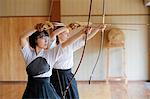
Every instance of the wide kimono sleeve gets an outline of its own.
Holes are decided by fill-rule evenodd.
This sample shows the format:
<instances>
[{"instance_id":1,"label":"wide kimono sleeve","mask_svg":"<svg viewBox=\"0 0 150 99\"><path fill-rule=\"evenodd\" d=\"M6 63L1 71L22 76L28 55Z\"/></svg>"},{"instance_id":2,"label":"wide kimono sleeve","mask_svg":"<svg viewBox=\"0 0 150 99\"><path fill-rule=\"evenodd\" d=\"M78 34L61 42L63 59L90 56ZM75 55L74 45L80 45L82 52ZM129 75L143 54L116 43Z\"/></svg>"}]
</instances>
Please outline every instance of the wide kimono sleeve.
<instances>
[{"instance_id":1,"label":"wide kimono sleeve","mask_svg":"<svg viewBox=\"0 0 150 99\"><path fill-rule=\"evenodd\" d=\"M32 54L32 50L27 42L25 45L21 50L22 53L25 61L26 63L27 64L28 64L28 60L30 60Z\"/></svg>"},{"instance_id":2,"label":"wide kimono sleeve","mask_svg":"<svg viewBox=\"0 0 150 99\"><path fill-rule=\"evenodd\" d=\"M80 39L76 41L72 44L72 48L74 52L75 51L79 49L84 46L85 42L85 39L84 38L80 38Z\"/></svg>"},{"instance_id":3,"label":"wide kimono sleeve","mask_svg":"<svg viewBox=\"0 0 150 99\"><path fill-rule=\"evenodd\" d=\"M52 66L53 66L58 59L62 56L64 49L63 49L61 44L58 45L58 46L52 49L49 49L48 51L48 55L51 67Z\"/></svg>"}]
</instances>

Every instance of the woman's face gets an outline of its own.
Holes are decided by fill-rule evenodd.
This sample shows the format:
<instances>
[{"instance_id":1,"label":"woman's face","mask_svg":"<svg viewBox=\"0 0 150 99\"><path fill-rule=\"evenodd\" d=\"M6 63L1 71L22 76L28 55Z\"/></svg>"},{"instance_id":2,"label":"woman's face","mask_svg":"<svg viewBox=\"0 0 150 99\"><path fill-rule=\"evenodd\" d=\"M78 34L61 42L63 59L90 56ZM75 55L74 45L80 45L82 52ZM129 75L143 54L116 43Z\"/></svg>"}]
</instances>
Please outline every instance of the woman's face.
<instances>
[{"instance_id":1,"label":"woman's face","mask_svg":"<svg viewBox=\"0 0 150 99\"><path fill-rule=\"evenodd\" d=\"M48 47L49 37L48 36L44 36L37 39L37 47L44 49L46 49Z\"/></svg>"},{"instance_id":2,"label":"woman's face","mask_svg":"<svg viewBox=\"0 0 150 99\"><path fill-rule=\"evenodd\" d=\"M58 35L59 41L61 43L65 42L70 36L69 32L67 31L64 32Z\"/></svg>"}]
</instances>

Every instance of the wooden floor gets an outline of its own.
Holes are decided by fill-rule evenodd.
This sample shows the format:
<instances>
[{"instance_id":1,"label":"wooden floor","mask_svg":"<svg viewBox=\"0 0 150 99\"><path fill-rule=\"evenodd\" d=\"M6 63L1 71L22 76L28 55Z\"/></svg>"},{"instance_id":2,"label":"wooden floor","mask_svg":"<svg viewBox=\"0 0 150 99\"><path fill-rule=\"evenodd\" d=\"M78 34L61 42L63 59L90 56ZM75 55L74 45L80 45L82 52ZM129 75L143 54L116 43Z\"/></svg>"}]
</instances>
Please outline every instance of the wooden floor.
<instances>
[{"instance_id":1,"label":"wooden floor","mask_svg":"<svg viewBox=\"0 0 150 99\"><path fill-rule=\"evenodd\" d=\"M78 82L79 93L80 95L80 99L150 99L150 82L129 82L128 86L122 83L116 82L112 82L108 84L107 84L104 82L92 82L89 86L88 82ZM24 91L26 84L25 82L13 83L13 82L6 83L0 82L0 99L21 99L21 97Z\"/></svg>"}]
</instances>

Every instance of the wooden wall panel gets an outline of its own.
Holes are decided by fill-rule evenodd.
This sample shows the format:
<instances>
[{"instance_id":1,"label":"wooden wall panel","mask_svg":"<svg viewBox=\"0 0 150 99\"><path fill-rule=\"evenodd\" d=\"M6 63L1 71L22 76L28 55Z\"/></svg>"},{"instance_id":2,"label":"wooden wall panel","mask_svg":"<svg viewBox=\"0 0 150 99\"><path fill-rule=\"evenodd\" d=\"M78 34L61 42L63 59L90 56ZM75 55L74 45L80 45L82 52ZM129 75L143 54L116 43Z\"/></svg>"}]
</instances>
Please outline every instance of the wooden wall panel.
<instances>
[{"instance_id":1,"label":"wooden wall panel","mask_svg":"<svg viewBox=\"0 0 150 99\"><path fill-rule=\"evenodd\" d=\"M65 0L61 1L61 7L62 7L61 11L61 15L88 15L89 6L90 4L90 0ZM101 9L102 11L102 5L101 7L102 3L102 0L93 0L92 13L93 14L97 14L102 13Z\"/></svg>"},{"instance_id":2,"label":"wooden wall panel","mask_svg":"<svg viewBox=\"0 0 150 99\"><path fill-rule=\"evenodd\" d=\"M1 17L0 20L0 63L1 63L0 68L0 81L24 81L27 77L25 71L25 65L21 54L20 49L18 42L19 37L22 33L22 31L29 29L34 25L39 22L43 22L48 19L45 17ZM131 80L147 80L148 67L147 63L148 59L146 56L148 47L147 43L148 37L147 39L148 30L146 26L140 25L119 25L116 27L127 28L134 28L139 31L133 31L125 30L124 32L126 33L128 45L127 45L129 57L128 75ZM148 12L149 9L144 7L142 0L106 0L109 7L107 6L106 14L110 14L106 18L106 22L111 23L134 23L145 24L150 23L150 15L149 17L150 12ZM47 0L39 0L36 2L33 0L1 0L0 7L0 16L17 16L21 15L22 16L33 15L46 16L48 11L46 4ZM62 22L68 23L74 21L87 21L88 9L89 4L89 0L61 0L61 18ZM78 80L88 80L91 72L92 67L95 62L97 55L99 47L99 33L93 39L88 42L86 53L84 60L80 69L76 76ZM104 76L103 63L99 62L94 75L93 80L103 80ZM93 15L97 15L102 14L102 0L93 0L93 4L92 13ZM81 54L81 49L75 53L75 69L77 65ZM103 17L99 16L92 16L91 19L92 22L101 22ZM40 6L38 7L47 10L42 10L35 8L31 11L32 8L31 3ZM139 43L134 48L134 44L137 44L136 40ZM137 51L135 48L140 48L140 51ZM138 58L133 56L138 54ZM37 4L38 1L43 2ZM137 71L133 70L137 67ZM133 40L132 41L133 37L136 41ZM141 62L137 62L138 59ZM131 52L135 52L134 54Z\"/></svg>"},{"instance_id":3,"label":"wooden wall panel","mask_svg":"<svg viewBox=\"0 0 150 99\"><path fill-rule=\"evenodd\" d=\"M130 25L134 24L138 24L136 25L141 24L145 25L143 24L149 24L150 20L149 18L150 16L146 15L144 16L140 16L136 15L138 16L106 16L105 18L105 22L108 23L112 24L112 26L114 22L114 24L117 23L115 24L119 23L120 25L123 24L130 24L128 25L132 24ZM73 16L69 17L71 16L67 16L65 17L61 17L61 19L63 22L67 24L68 23L77 21L81 21L85 22L87 21L87 17L89 16ZM89 20L93 23L102 23L102 16L91 16L91 20Z\"/></svg>"},{"instance_id":4,"label":"wooden wall panel","mask_svg":"<svg viewBox=\"0 0 150 99\"><path fill-rule=\"evenodd\" d=\"M23 31L33 28L33 26L37 23L41 22L45 22L47 19L47 17L11 17L7 18L0 18L0 38L1 36L0 43L0 64L1 62L0 69L0 81L12 81L10 80L17 81L22 81L26 80L25 65L22 55L20 51L19 40L19 36L22 35Z\"/></svg>"},{"instance_id":5,"label":"wooden wall panel","mask_svg":"<svg viewBox=\"0 0 150 99\"><path fill-rule=\"evenodd\" d=\"M23 31L29 30L34 27L34 25L41 22L43 23L48 20L48 17L41 17L43 16L47 16L49 15L50 5L50 0L36 0L36 3L35 0L1 0L0 7L0 37L2 38L0 41L0 64L1 62L0 71L0 81L23 81L27 79L25 68L25 64L20 50L19 39L19 37L25 32ZM53 16L49 17L51 21L60 21L60 0L53 0L52 13L51 11L52 15Z\"/></svg>"},{"instance_id":6,"label":"wooden wall panel","mask_svg":"<svg viewBox=\"0 0 150 99\"><path fill-rule=\"evenodd\" d=\"M144 5L144 1L142 0L105 0L106 2L106 14L110 15L115 14L119 15L122 14L147 14L148 12L148 7L147 9ZM89 5L89 1L91 0L63 0L61 3L61 7L62 7L61 11L63 16L70 15L88 15ZM103 4L102 0L93 0L92 9L92 15L101 15L103 10L102 11Z\"/></svg>"},{"instance_id":7,"label":"wooden wall panel","mask_svg":"<svg viewBox=\"0 0 150 99\"><path fill-rule=\"evenodd\" d=\"M148 14L148 10L149 11L147 7L144 6L144 1L142 0L106 0L106 4L107 2L106 6L107 10L106 11L107 14Z\"/></svg>"},{"instance_id":8,"label":"wooden wall panel","mask_svg":"<svg viewBox=\"0 0 150 99\"><path fill-rule=\"evenodd\" d=\"M0 16L48 16L50 3L50 0L0 0Z\"/></svg>"}]
</instances>

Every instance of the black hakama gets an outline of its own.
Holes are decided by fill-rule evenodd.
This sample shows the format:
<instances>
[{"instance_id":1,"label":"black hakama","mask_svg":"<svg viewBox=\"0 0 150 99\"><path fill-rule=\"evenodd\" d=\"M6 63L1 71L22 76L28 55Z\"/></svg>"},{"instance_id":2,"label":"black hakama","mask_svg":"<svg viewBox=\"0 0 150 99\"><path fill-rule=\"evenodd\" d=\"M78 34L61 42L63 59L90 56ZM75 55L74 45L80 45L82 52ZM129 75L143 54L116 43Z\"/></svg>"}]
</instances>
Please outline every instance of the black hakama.
<instances>
[{"instance_id":1,"label":"black hakama","mask_svg":"<svg viewBox=\"0 0 150 99\"><path fill-rule=\"evenodd\" d=\"M64 92L66 88L73 76L72 72L71 74L71 69L64 70L60 69L53 69L51 78L49 79L51 79L51 83L52 83L56 91L60 97L63 97ZM65 99L79 99L79 95L78 93L77 84L75 78L73 78L72 82L66 94Z\"/></svg>"},{"instance_id":2,"label":"black hakama","mask_svg":"<svg viewBox=\"0 0 150 99\"><path fill-rule=\"evenodd\" d=\"M22 99L60 99L59 95L56 92L53 86L50 82L50 78L48 77L34 77L34 76L45 73L45 72L49 71L50 67L48 63L45 61L47 60L41 57L39 57L37 58L28 65L26 71L27 69L28 78L28 82L24 93Z\"/></svg>"}]
</instances>

